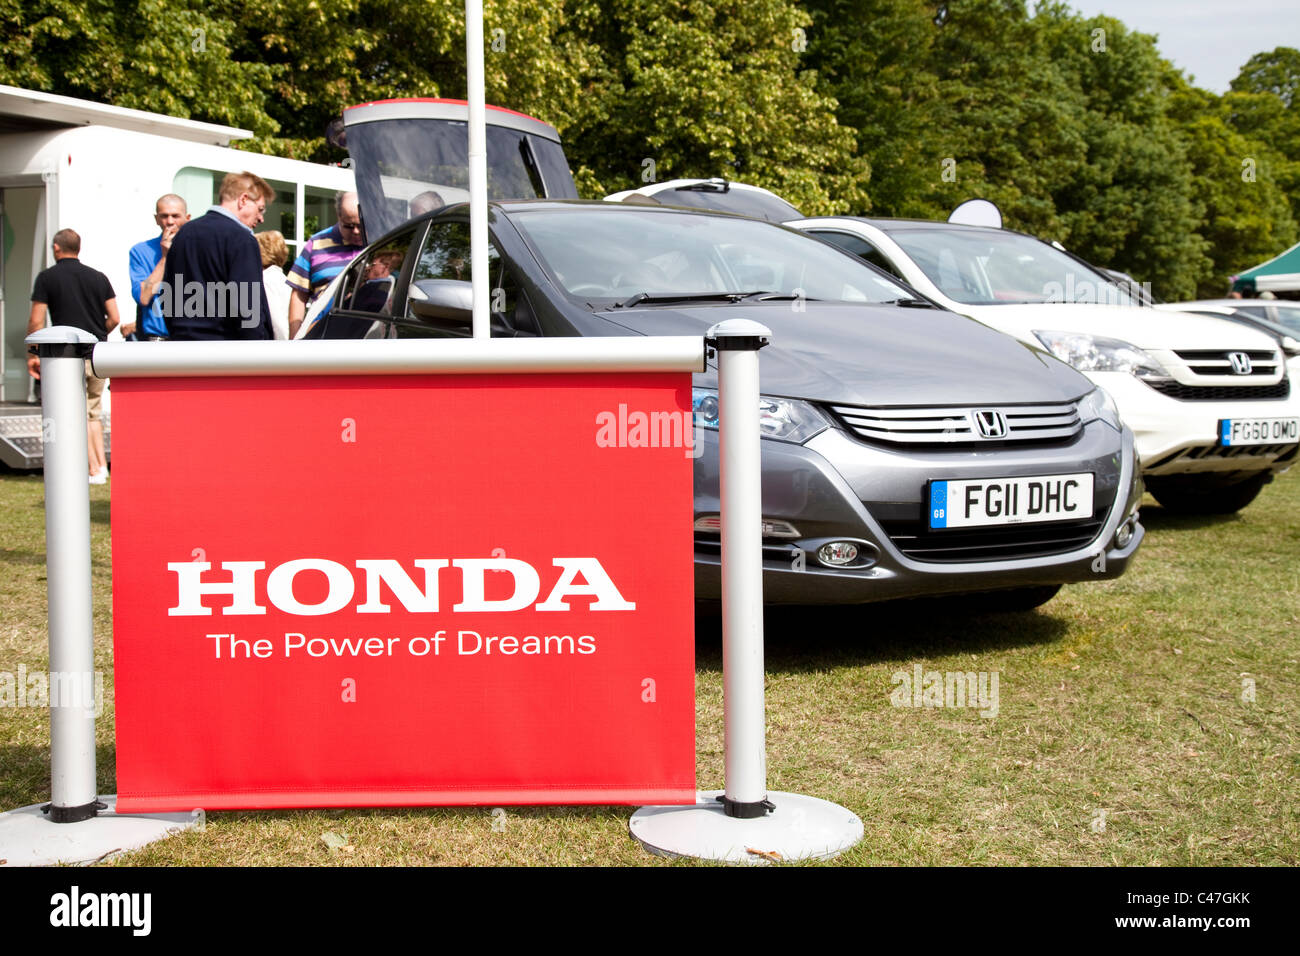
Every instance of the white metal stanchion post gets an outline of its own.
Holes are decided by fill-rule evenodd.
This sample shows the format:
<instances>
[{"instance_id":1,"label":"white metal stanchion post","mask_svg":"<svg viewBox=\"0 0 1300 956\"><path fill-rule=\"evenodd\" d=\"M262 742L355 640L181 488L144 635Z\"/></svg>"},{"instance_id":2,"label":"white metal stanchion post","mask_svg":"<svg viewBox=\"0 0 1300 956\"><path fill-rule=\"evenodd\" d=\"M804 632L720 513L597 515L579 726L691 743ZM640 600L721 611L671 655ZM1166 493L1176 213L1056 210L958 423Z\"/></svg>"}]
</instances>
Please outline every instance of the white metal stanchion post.
<instances>
[{"instance_id":1,"label":"white metal stanchion post","mask_svg":"<svg viewBox=\"0 0 1300 956\"><path fill-rule=\"evenodd\" d=\"M467 159L469 168L472 308L472 338L485 339L490 336L488 256L486 125L482 8L482 0L466 0L465 9L467 69L468 139Z\"/></svg>"},{"instance_id":2,"label":"white metal stanchion post","mask_svg":"<svg viewBox=\"0 0 1300 956\"><path fill-rule=\"evenodd\" d=\"M91 818L100 807L95 786L95 733L94 702L77 692L67 701L69 687L93 688L93 641L87 436L84 367L97 338L81 329L53 326L30 337L41 358L49 643L51 748L51 821L67 824Z\"/></svg>"},{"instance_id":3,"label":"white metal stanchion post","mask_svg":"<svg viewBox=\"0 0 1300 956\"><path fill-rule=\"evenodd\" d=\"M115 815L112 795L100 800L96 791L94 641L93 633L87 431L84 367L97 340L91 333L71 327L53 326L29 335L26 344L35 346L41 361L48 601L51 803L0 813L0 855L10 866L92 861L116 850L138 847L195 823L189 814Z\"/></svg>"},{"instance_id":4,"label":"white metal stanchion post","mask_svg":"<svg viewBox=\"0 0 1300 956\"><path fill-rule=\"evenodd\" d=\"M725 793L721 801L728 816L747 818L761 817L772 808L766 791L761 506L761 464L759 402L759 350L770 342L770 332L765 327L742 320L745 326L725 330L726 323L711 329L706 343L717 352L719 387L721 540L725 747Z\"/></svg>"},{"instance_id":5,"label":"white metal stanchion post","mask_svg":"<svg viewBox=\"0 0 1300 956\"><path fill-rule=\"evenodd\" d=\"M816 798L786 793L768 793L766 786L762 566L762 527L759 350L770 342L771 332L757 322L735 318L711 327L705 341L718 360L725 751L725 790L698 794L695 806L642 807L631 817L629 832L653 853L756 863L835 856L863 838L863 823L847 809Z\"/></svg>"}]
</instances>

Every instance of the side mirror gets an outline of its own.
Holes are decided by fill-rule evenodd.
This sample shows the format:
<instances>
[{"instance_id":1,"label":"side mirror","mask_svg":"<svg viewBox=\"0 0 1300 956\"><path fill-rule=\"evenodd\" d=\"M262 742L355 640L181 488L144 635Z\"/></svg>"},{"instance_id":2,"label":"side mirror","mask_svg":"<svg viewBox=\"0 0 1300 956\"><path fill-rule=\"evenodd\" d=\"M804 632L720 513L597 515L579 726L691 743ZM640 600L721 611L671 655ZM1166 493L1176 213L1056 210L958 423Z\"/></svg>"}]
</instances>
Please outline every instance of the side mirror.
<instances>
[{"instance_id":1,"label":"side mirror","mask_svg":"<svg viewBox=\"0 0 1300 956\"><path fill-rule=\"evenodd\" d=\"M470 281L439 279L423 279L412 282L408 295L410 313L419 318L468 325L472 323L472 285Z\"/></svg>"}]
</instances>

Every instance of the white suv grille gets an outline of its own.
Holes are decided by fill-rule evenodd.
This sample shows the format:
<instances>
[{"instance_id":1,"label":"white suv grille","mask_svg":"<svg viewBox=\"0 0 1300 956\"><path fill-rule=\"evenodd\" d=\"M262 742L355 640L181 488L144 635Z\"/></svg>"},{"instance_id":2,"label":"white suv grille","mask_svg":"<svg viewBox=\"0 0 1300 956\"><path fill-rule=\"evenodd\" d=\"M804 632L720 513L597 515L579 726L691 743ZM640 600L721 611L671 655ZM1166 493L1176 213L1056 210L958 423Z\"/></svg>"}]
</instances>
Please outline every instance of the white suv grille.
<instances>
[{"instance_id":1,"label":"white suv grille","mask_svg":"<svg viewBox=\"0 0 1300 956\"><path fill-rule=\"evenodd\" d=\"M1261 350L1176 350L1174 354L1182 361L1194 376L1230 377L1238 380L1242 385L1257 384L1261 379L1272 380L1277 378L1281 364L1281 355L1276 352ZM1245 366L1249 371L1238 371Z\"/></svg>"}]
</instances>

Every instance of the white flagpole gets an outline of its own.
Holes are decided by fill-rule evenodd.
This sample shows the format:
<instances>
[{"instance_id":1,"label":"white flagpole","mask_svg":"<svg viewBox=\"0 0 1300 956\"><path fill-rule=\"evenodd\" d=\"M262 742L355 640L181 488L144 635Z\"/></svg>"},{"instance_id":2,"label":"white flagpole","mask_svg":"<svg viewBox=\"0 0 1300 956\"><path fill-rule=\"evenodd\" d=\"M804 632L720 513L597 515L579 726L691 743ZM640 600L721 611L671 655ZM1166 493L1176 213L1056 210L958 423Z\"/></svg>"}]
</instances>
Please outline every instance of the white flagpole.
<instances>
[{"instance_id":1,"label":"white flagpole","mask_svg":"<svg viewBox=\"0 0 1300 956\"><path fill-rule=\"evenodd\" d=\"M470 223L472 282L472 332L475 339L490 337L489 310L486 138L482 0L466 0L465 7L467 74L469 184L470 188Z\"/></svg>"}]
</instances>

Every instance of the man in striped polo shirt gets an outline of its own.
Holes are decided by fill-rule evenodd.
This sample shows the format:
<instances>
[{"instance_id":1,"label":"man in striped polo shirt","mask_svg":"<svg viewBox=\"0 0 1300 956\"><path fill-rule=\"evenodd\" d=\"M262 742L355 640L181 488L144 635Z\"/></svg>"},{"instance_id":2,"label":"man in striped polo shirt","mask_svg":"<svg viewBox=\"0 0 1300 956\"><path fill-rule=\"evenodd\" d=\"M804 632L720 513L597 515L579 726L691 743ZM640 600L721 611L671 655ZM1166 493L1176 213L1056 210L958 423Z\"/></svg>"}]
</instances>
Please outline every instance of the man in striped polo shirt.
<instances>
[{"instance_id":1,"label":"man in striped polo shirt","mask_svg":"<svg viewBox=\"0 0 1300 956\"><path fill-rule=\"evenodd\" d=\"M296 334L310 305L338 273L361 251L365 244L356 192L340 193L336 199L337 221L335 225L315 234L305 243L286 280L292 292L289 308L289 336L291 340Z\"/></svg>"}]
</instances>

